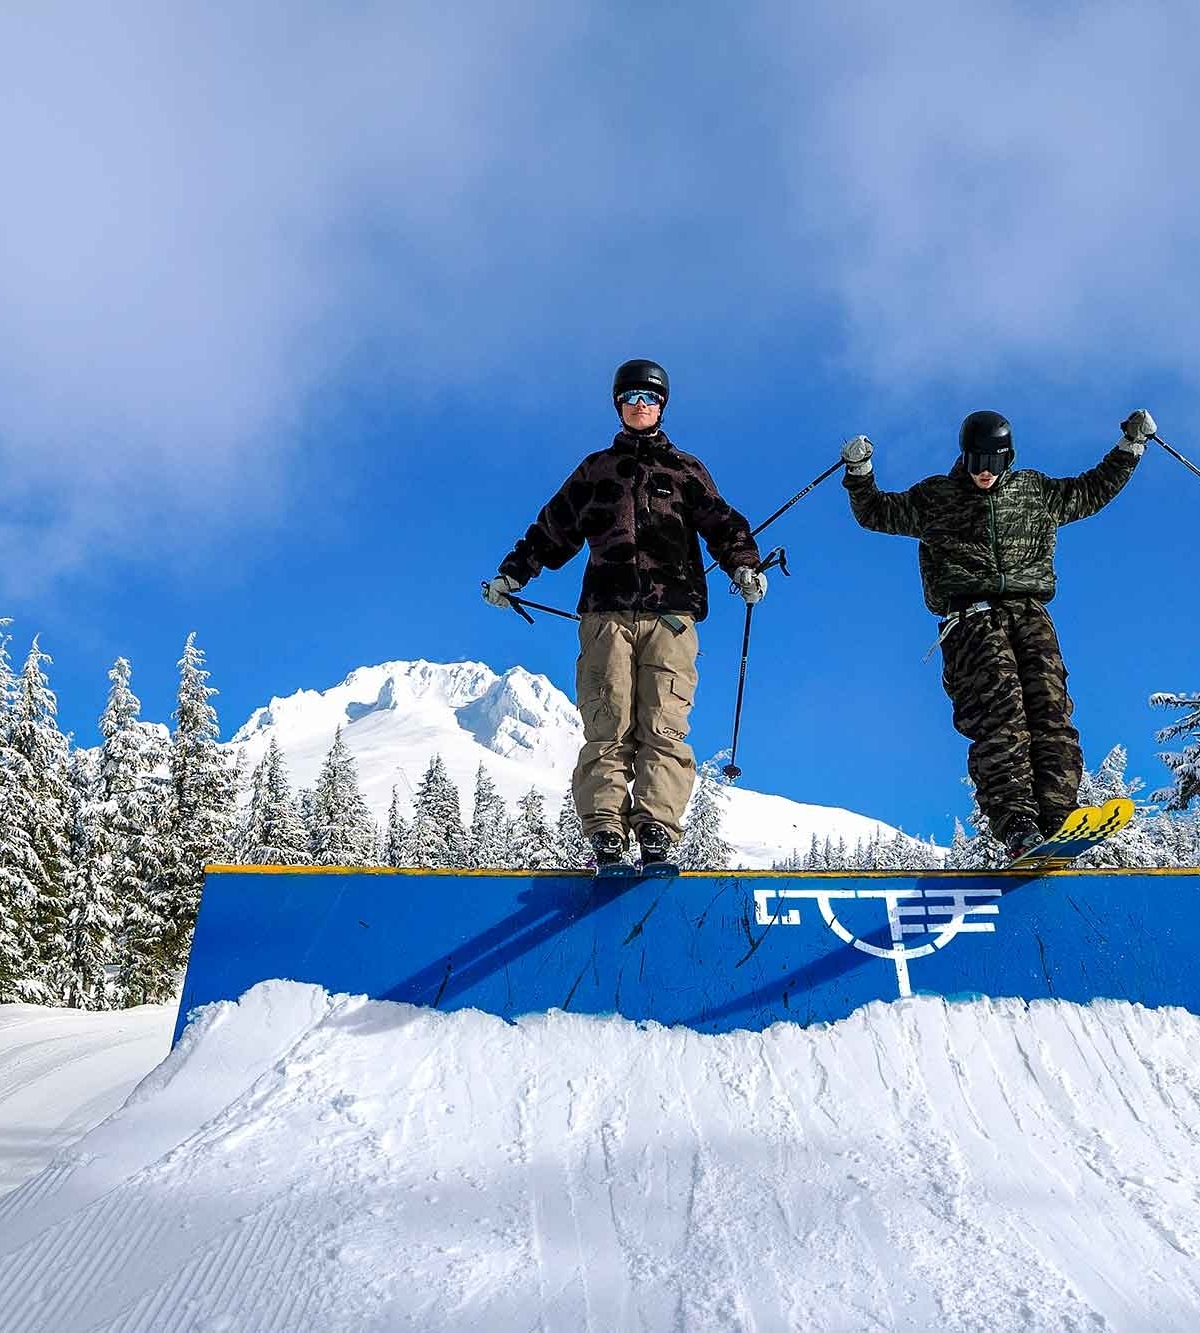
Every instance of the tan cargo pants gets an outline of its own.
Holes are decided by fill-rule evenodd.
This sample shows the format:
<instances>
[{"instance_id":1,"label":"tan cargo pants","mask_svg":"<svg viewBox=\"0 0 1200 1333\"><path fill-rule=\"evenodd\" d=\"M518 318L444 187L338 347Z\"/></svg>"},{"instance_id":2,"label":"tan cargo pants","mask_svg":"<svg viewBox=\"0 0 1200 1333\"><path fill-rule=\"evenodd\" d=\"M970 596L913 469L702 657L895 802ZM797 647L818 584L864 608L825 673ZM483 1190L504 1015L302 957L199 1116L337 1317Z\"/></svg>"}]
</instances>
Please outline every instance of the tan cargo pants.
<instances>
[{"instance_id":1,"label":"tan cargo pants","mask_svg":"<svg viewBox=\"0 0 1200 1333\"><path fill-rule=\"evenodd\" d=\"M685 628L677 634L656 614L588 613L582 617L576 675L576 698L583 720L585 740L572 779L573 794L586 837L600 830L635 831L647 822L660 822L676 840L681 836L683 815L695 780L695 754L685 742L696 684L698 640L693 617L680 615Z\"/></svg>"}]
</instances>

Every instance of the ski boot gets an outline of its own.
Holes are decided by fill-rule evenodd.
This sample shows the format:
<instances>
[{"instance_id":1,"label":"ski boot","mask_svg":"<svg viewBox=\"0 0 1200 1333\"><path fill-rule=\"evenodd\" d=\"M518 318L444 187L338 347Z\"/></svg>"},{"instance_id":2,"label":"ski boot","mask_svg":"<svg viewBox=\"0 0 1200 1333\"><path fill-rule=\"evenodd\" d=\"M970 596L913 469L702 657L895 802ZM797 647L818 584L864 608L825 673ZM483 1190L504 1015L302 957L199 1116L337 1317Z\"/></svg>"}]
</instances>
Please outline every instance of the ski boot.
<instances>
[{"instance_id":1,"label":"ski boot","mask_svg":"<svg viewBox=\"0 0 1200 1333\"><path fill-rule=\"evenodd\" d=\"M674 847L670 834L664 826L656 822L649 822L641 826L636 832L641 851L642 871L643 875L673 875L678 873L678 868L671 857Z\"/></svg>"},{"instance_id":2,"label":"ski boot","mask_svg":"<svg viewBox=\"0 0 1200 1333\"><path fill-rule=\"evenodd\" d=\"M596 866L596 875L603 876L632 875L635 867L626 859L627 841L623 833L613 830L601 830L590 835L589 841Z\"/></svg>"},{"instance_id":3,"label":"ski boot","mask_svg":"<svg viewBox=\"0 0 1200 1333\"><path fill-rule=\"evenodd\" d=\"M1003 842L1010 860L1015 860L1036 848L1044 841L1044 836L1032 819L1023 817L1014 820L1003 835Z\"/></svg>"}]
</instances>

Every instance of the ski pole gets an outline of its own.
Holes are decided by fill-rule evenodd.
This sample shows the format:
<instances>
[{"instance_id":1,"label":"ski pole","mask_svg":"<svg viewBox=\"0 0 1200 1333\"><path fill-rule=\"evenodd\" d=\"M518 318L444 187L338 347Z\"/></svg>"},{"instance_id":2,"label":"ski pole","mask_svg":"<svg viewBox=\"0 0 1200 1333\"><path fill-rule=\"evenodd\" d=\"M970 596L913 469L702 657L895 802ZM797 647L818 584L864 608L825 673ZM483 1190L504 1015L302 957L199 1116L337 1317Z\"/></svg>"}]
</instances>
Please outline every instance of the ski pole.
<instances>
[{"instance_id":1,"label":"ski pole","mask_svg":"<svg viewBox=\"0 0 1200 1333\"><path fill-rule=\"evenodd\" d=\"M534 623L533 617L529 615L527 608L529 608L570 620L580 621L581 617L577 614L558 609L510 594L506 594L515 611L530 623Z\"/></svg>"},{"instance_id":2,"label":"ski pole","mask_svg":"<svg viewBox=\"0 0 1200 1333\"><path fill-rule=\"evenodd\" d=\"M729 763L723 767L722 773L731 782L742 776L742 771L735 763L744 693L753 610L755 604L747 604L746 609L733 732ZM785 576L790 576L787 566L785 548L779 547L774 549L758 567L760 572L777 565Z\"/></svg>"},{"instance_id":3,"label":"ski pole","mask_svg":"<svg viewBox=\"0 0 1200 1333\"><path fill-rule=\"evenodd\" d=\"M823 472L755 528L751 531L751 537L756 536L782 515L817 486L844 465L844 461L839 457L838 461ZM704 571L706 575L717 567L717 562L713 561Z\"/></svg>"},{"instance_id":4,"label":"ski pole","mask_svg":"<svg viewBox=\"0 0 1200 1333\"><path fill-rule=\"evenodd\" d=\"M1159 435L1155 434L1152 438L1157 442L1172 456L1182 463L1194 474L1200 478L1200 469L1164 440Z\"/></svg>"}]
</instances>

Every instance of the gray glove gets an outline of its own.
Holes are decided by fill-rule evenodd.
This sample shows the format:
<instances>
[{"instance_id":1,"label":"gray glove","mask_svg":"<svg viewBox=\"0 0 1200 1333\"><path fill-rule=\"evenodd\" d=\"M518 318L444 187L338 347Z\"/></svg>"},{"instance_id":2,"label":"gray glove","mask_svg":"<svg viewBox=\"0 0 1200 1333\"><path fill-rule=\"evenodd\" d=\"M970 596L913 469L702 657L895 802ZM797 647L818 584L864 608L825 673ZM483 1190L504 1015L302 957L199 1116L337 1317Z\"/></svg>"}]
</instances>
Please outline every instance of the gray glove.
<instances>
[{"instance_id":1,"label":"gray glove","mask_svg":"<svg viewBox=\"0 0 1200 1333\"><path fill-rule=\"evenodd\" d=\"M1121 425L1123 436L1117 443L1117 447L1136 456L1141 456L1144 451L1146 441L1157 434L1157 427L1153 417L1147 409L1136 409Z\"/></svg>"},{"instance_id":2,"label":"gray glove","mask_svg":"<svg viewBox=\"0 0 1200 1333\"><path fill-rule=\"evenodd\" d=\"M489 605L501 608L506 608L510 606L507 594L518 591L523 585L510 576L497 575L483 585L483 598Z\"/></svg>"},{"instance_id":3,"label":"gray glove","mask_svg":"<svg viewBox=\"0 0 1200 1333\"><path fill-rule=\"evenodd\" d=\"M747 605L752 606L758 603L766 595L767 587L767 580L765 574L760 571L744 566L740 566L734 571L733 580L735 587Z\"/></svg>"},{"instance_id":4,"label":"gray glove","mask_svg":"<svg viewBox=\"0 0 1200 1333\"><path fill-rule=\"evenodd\" d=\"M858 435L844 444L841 453L848 474L858 476L870 474L873 466L870 460L873 453L873 443L864 435Z\"/></svg>"}]
</instances>

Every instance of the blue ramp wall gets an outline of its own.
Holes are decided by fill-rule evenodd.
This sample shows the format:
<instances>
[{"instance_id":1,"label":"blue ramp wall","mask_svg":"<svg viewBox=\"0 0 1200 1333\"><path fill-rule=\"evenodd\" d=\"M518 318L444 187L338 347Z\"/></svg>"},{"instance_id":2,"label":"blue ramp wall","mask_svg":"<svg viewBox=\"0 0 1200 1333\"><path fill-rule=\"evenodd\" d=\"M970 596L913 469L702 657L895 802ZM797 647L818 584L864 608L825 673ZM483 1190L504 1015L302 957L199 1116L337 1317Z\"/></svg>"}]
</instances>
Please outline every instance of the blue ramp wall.
<instances>
[{"instance_id":1,"label":"blue ramp wall","mask_svg":"<svg viewBox=\"0 0 1200 1333\"><path fill-rule=\"evenodd\" d=\"M1100 996L1200 1011L1199 871L1062 871L1037 879L1010 872L929 872L916 877L880 872L684 874L674 879L595 879L580 875L214 867L208 873L184 987L176 1040L191 1009L215 1000L236 999L259 980L278 978L322 984L326 989L452 1010L473 1007L506 1017L553 1008L683 1025L707 1032L763 1028L777 1021L808 1023L841 1019L866 1002L920 993L1061 998L1083 1002Z\"/></svg>"}]
</instances>

